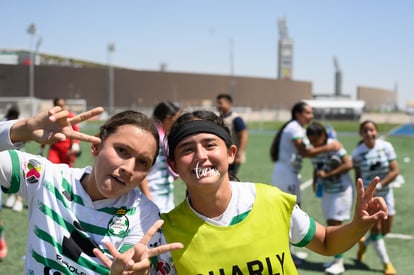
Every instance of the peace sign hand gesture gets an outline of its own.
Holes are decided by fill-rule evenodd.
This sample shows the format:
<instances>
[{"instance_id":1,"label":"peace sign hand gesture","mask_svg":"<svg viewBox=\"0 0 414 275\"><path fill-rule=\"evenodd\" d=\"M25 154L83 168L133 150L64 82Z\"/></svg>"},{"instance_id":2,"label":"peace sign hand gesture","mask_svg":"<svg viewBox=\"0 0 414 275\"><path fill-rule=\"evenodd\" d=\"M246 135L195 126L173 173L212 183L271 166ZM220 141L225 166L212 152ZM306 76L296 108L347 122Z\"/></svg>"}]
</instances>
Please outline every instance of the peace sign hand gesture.
<instances>
[{"instance_id":1,"label":"peace sign hand gesture","mask_svg":"<svg viewBox=\"0 0 414 275\"><path fill-rule=\"evenodd\" d=\"M354 221L360 224L362 228L370 227L374 224L379 220L383 219L387 219L388 215L388 210L385 202L382 197L374 197L376 190L376 186L380 179L379 177L375 177L370 183L364 191L363 182L361 178L358 178L357 183L357 193L355 211L355 216Z\"/></svg>"},{"instance_id":2,"label":"peace sign hand gesture","mask_svg":"<svg viewBox=\"0 0 414 275\"><path fill-rule=\"evenodd\" d=\"M150 258L170 251L183 248L182 243L174 243L163 245L149 249L148 244L153 236L161 227L164 222L161 220L157 220L151 227L141 240L133 247L121 254L117 250L111 243L105 243L114 260L113 261L103 254L99 249L95 248L93 251L96 257L98 257L106 267L110 268L110 275L116 275L120 274L125 275L144 275L148 274L150 263Z\"/></svg>"},{"instance_id":3,"label":"peace sign hand gesture","mask_svg":"<svg viewBox=\"0 0 414 275\"><path fill-rule=\"evenodd\" d=\"M41 112L29 118L18 120L12 127L10 133L10 138L13 143L31 141L35 141L42 144L50 144L67 139L75 139L95 143L99 143L100 139L97 137L78 132L73 130L72 126L100 114L104 111L102 107L98 107L69 118L69 112L58 106L56 106L45 112Z\"/></svg>"}]
</instances>

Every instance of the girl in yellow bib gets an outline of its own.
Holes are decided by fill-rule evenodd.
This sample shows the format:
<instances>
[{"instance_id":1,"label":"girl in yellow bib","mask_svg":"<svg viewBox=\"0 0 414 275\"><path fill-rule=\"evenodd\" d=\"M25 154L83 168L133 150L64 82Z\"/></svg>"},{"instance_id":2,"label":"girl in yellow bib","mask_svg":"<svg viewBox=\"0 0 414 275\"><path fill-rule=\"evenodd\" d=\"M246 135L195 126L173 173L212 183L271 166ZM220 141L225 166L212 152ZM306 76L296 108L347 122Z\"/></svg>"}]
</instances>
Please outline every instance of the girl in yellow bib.
<instances>
[{"instance_id":1,"label":"girl in yellow bib","mask_svg":"<svg viewBox=\"0 0 414 275\"><path fill-rule=\"evenodd\" d=\"M175 122L168 136L169 151L168 160L170 166L179 175L186 185L188 194L185 200L170 212L160 215L164 222L162 229L167 241L182 243L185 247L171 252L174 269L165 274L195 275L200 274L298 274L289 250L289 244L307 247L313 251L325 255L334 255L344 252L353 246L376 221L387 217L387 210L384 199L372 197L378 180L374 179L365 191L361 180L358 180L358 193L354 219L350 222L334 227L326 227L316 222L297 206L295 196L281 191L276 187L266 184L243 182L234 182L229 179L228 167L234 160L237 148L231 141L229 132L221 118L208 111L197 111L184 114ZM122 267L118 259L125 254L116 255L112 270Z\"/></svg>"}]
</instances>

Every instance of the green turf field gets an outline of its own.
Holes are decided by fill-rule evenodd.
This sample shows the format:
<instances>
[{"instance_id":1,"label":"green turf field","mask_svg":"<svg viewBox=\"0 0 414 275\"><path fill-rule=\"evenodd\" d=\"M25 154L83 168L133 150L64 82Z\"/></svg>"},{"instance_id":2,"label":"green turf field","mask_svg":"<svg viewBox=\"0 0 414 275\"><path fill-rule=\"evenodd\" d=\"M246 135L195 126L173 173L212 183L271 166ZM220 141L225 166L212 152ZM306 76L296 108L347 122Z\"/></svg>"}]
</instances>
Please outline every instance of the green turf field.
<instances>
[{"instance_id":1,"label":"green turf field","mask_svg":"<svg viewBox=\"0 0 414 275\"><path fill-rule=\"evenodd\" d=\"M385 239L389 255L399 274L407 275L414 274L414 264L413 260L414 242L413 238L414 232L414 221L411 217L412 198L414 191L411 183L414 179L414 169L412 169L414 161L414 139L401 137L388 138L394 146L397 153L400 170L406 181L401 187L394 190L395 194L397 214L395 218L392 232L395 236ZM273 164L271 163L268 151L273 137L272 132L265 130L274 129L274 125L261 125L260 128L263 132L251 130L247 152L248 162L242 167L238 176L243 181L249 181L269 183L271 176ZM0 274L22 274L23 270L26 241L27 219L27 207L22 213L16 213L3 208L2 215L5 225L6 238L9 249L9 256L0 263ZM355 263L356 247L345 253L345 262L346 274L354 275L367 274L382 274L382 266L372 247L368 247L366 258L364 264ZM309 275L323 273L322 263L329 261L331 257L323 257L305 249L295 249L308 252L308 257L304 266L299 269L299 274ZM338 132L338 139L342 142L350 154L359 139L356 134L357 124L350 122L347 126L333 125ZM320 223L324 223L321 213L320 200L314 196L310 188L303 190L303 200L302 207ZM83 152L75 165L80 167L92 163L92 159L89 153L89 144L81 143ZM184 198L185 190L183 183L178 180L176 184L176 201L180 202ZM304 181L310 178L311 172L310 161L305 158L302 176ZM30 142L26 147L27 152L37 153L39 146ZM396 125L380 125L380 130L389 130ZM89 132L94 130L86 128L82 131ZM343 128L347 133L341 132ZM407 161L408 157L413 163ZM355 129L353 135L351 129Z\"/></svg>"}]
</instances>

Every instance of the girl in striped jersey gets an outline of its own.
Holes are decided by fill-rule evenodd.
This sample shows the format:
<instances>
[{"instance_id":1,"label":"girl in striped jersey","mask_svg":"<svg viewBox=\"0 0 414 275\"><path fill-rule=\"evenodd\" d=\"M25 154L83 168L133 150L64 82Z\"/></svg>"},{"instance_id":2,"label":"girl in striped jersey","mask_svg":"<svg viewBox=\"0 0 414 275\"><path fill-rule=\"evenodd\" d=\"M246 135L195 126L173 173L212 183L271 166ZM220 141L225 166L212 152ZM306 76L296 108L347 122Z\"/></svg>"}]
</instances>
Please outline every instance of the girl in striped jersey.
<instances>
[{"instance_id":1,"label":"girl in striped jersey","mask_svg":"<svg viewBox=\"0 0 414 275\"><path fill-rule=\"evenodd\" d=\"M158 133L151 120L141 113L130 111L125 111L115 115L102 125L96 138L72 130L72 125L101 113L103 109L97 108L69 119L67 111L56 107L27 119L8 121L0 124L0 150L6 150L18 146L20 142L33 141L50 144L66 138L74 138L92 143L91 152L95 160L92 167L72 168L65 164L54 164L42 157L15 150L0 151L0 185L8 193L19 193L29 204L29 223L25 270L24 274L108 274L110 270L107 264L95 256L96 251L107 252L105 244L109 244L111 255L122 252L131 253L140 248L145 257L134 257L143 267L149 267L149 256L154 256L163 251L163 246L152 251L146 247L155 247L164 242L161 233L158 229L159 211L155 204L148 200L136 187L143 180L154 162L158 151ZM171 270L167 260L158 257L156 268L152 269L152 274L164 274L164 269ZM122 270L127 270L133 266L124 265ZM121 274L116 270L112 270L112 274ZM168 249L173 246L164 246Z\"/></svg>"},{"instance_id":2,"label":"girl in striped jersey","mask_svg":"<svg viewBox=\"0 0 414 275\"><path fill-rule=\"evenodd\" d=\"M311 158L314 170L314 174L313 181L314 191L316 191L317 185L322 185L323 192L322 199L322 206L323 214L328 226L334 226L341 225L344 221L349 220L351 216L352 200L352 179L348 172L352 167L352 162L344 147L337 151L322 152ZM311 144L315 147L320 147L333 141L329 138L326 128L320 123L316 122L312 122L306 129L307 136ZM336 255L332 262L325 264L326 268L325 273L334 275L343 273L345 270L343 262L343 253Z\"/></svg>"},{"instance_id":3,"label":"girl in striped jersey","mask_svg":"<svg viewBox=\"0 0 414 275\"><path fill-rule=\"evenodd\" d=\"M155 163L149 172L145 180L139 186L142 192L158 206L161 213L168 212L174 208L174 181L179 176L171 170L167 163L167 156L166 151L168 146L166 142L166 136L175 120L176 120L180 113L179 107L175 104L169 101L162 101L156 105L153 111L153 119L159 134L159 152Z\"/></svg>"},{"instance_id":4,"label":"girl in striped jersey","mask_svg":"<svg viewBox=\"0 0 414 275\"><path fill-rule=\"evenodd\" d=\"M384 140L377 138L378 134L378 130L377 125L372 121L368 120L361 123L359 129L359 133L362 139L354 151L352 155L356 178L362 178L365 186L375 177L381 178L376 187L376 196L383 197L387 205L389 217L385 220L379 221L372 228L368 237L360 240L356 258L361 262L364 258L367 246L372 243L374 248L381 260L384 266L384 275L395 275L397 273L390 260L387 252L384 240L384 236L391 231L394 216L396 212L395 208L393 190L390 184L399 174L398 164L396 159L397 157L392 144Z\"/></svg>"}]
</instances>

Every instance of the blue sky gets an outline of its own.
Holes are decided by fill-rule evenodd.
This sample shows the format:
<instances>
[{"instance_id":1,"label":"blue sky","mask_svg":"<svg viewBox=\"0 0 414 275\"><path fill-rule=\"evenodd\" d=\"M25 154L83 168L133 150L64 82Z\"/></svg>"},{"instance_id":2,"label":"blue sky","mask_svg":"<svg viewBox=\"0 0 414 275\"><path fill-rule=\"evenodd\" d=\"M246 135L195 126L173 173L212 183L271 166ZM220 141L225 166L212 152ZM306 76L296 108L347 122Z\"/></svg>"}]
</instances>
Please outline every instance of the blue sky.
<instances>
[{"instance_id":1,"label":"blue sky","mask_svg":"<svg viewBox=\"0 0 414 275\"><path fill-rule=\"evenodd\" d=\"M342 92L355 98L357 85L389 89L398 89L399 104L403 109L408 100L414 100L414 36L411 31L414 26L414 2L409 0L321 0L249 1L241 0L167 1L153 0L149 1L133 0L114 1L102 0L74 0L68 1L49 0L29 1L17 0L0 2L0 48L30 49L32 40L25 30L33 22L37 27L36 39L42 36L41 52L105 63L108 61L107 45L114 42L115 50L111 56L111 62L116 65L141 70L159 70L161 62L167 64L167 71L220 74L231 74L230 52L233 52L234 75L273 78L277 76L277 63L278 19L282 17L286 19L289 35L294 42L293 79L313 82L313 93L334 93L334 69L333 58L336 57L343 75ZM230 46L233 40L233 51Z\"/></svg>"}]
</instances>

